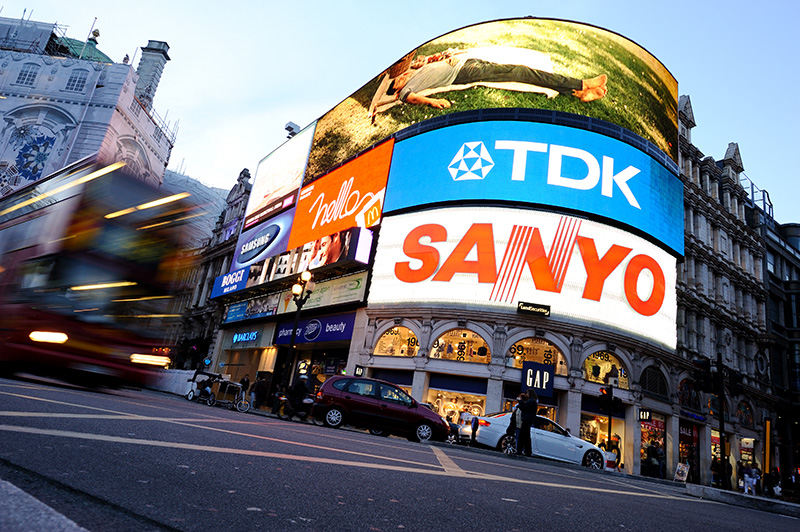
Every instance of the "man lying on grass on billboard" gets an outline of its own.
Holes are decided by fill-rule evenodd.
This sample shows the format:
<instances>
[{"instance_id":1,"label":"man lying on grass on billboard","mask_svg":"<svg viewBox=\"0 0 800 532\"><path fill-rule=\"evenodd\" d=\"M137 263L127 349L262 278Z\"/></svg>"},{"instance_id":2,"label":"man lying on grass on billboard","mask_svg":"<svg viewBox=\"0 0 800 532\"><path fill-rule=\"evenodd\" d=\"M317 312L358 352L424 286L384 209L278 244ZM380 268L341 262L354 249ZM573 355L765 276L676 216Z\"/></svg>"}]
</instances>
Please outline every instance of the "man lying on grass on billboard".
<instances>
[{"instance_id":1,"label":"man lying on grass on billboard","mask_svg":"<svg viewBox=\"0 0 800 532\"><path fill-rule=\"evenodd\" d=\"M582 80L541 70L524 64L512 63L499 63L476 57L471 53L471 57L463 56L468 51L455 51L450 50L427 57L418 58L413 61L410 69L392 79L391 91L401 100L409 104L428 105L438 109L449 108L451 104L447 99L430 98L419 93L444 87L503 82L519 83L548 89L558 94L575 96L583 102L590 102L603 98L607 93L607 76L603 74L589 79Z\"/></svg>"}]
</instances>

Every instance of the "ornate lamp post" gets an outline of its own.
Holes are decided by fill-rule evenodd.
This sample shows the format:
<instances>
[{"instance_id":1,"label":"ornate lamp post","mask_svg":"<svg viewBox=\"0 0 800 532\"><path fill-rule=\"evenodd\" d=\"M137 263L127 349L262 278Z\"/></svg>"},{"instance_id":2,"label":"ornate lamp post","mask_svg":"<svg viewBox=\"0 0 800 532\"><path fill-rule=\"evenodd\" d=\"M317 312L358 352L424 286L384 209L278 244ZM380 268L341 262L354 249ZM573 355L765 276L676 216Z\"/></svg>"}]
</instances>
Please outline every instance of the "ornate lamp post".
<instances>
[{"instance_id":1,"label":"ornate lamp post","mask_svg":"<svg viewBox=\"0 0 800 532\"><path fill-rule=\"evenodd\" d=\"M291 368L295 367L296 348L295 347L296 334L301 310L315 288L315 284L312 278L312 274L307 270L302 272L298 280L292 287L293 299L296 305L296 309L289 347L289 353L284 371L284 386L288 386L290 377Z\"/></svg>"}]
</instances>

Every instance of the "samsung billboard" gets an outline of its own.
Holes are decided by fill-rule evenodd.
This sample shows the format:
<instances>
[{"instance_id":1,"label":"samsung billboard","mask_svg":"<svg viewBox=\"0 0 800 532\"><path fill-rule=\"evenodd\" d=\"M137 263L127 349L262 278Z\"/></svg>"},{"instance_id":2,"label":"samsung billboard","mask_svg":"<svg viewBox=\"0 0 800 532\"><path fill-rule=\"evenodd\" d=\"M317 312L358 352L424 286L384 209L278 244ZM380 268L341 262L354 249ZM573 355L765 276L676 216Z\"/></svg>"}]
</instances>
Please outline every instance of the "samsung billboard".
<instances>
[{"instance_id":1,"label":"samsung billboard","mask_svg":"<svg viewBox=\"0 0 800 532\"><path fill-rule=\"evenodd\" d=\"M426 304L465 305L480 309L516 312L519 301L531 301L551 307L551 316L590 326L599 326L638 336L667 349L676 347L676 258L660 247L630 233L589 220L542 211L493 207L452 207L386 217L383 222L373 269L373 277L368 300L369 305Z\"/></svg>"},{"instance_id":2,"label":"samsung billboard","mask_svg":"<svg viewBox=\"0 0 800 532\"><path fill-rule=\"evenodd\" d=\"M547 124L513 121L493 121L454 125L418 135L395 144L384 209L386 213L434 203L453 201L504 201L562 208L605 217L626 224L655 239L679 255L683 255L684 238L683 215L683 184L675 175L646 154L621 141L585 130Z\"/></svg>"}]
</instances>

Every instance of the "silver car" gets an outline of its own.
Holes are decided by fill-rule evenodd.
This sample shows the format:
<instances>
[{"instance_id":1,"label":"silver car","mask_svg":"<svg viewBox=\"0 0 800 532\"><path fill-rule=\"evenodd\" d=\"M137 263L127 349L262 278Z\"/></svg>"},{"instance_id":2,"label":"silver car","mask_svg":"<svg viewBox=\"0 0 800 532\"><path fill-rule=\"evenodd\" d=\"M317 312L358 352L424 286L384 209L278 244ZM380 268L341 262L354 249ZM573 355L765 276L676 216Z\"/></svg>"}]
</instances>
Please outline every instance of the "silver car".
<instances>
[{"instance_id":1,"label":"silver car","mask_svg":"<svg viewBox=\"0 0 800 532\"><path fill-rule=\"evenodd\" d=\"M603 451L596 446L582 439L575 437L556 423L542 416L537 416L531 431L532 452L534 456L582 465L594 469L604 469L604 458ZM511 412L504 412L479 417L479 424L475 439L481 445L496 449L507 454L514 454L516 450L516 442L514 436L505 434L511 419Z\"/></svg>"}]
</instances>

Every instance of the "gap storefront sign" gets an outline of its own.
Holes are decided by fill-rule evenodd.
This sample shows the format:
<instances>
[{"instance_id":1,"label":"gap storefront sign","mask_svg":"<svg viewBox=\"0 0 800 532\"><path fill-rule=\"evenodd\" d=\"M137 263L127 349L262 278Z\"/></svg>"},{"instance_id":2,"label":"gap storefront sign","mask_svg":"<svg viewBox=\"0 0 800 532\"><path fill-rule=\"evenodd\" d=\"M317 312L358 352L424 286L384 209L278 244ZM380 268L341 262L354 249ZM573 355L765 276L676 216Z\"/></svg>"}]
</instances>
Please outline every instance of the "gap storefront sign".
<instances>
[{"instance_id":1,"label":"gap storefront sign","mask_svg":"<svg viewBox=\"0 0 800 532\"><path fill-rule=\"evenodd\" d=\"M355 313L348 313L303 320L299 321L296 333L295 343L309 343L337 341L349 341L352 335L355 319ZM293 322L287 322L279 325L277 331L275 345L288 345L291 340Z\"/></svg>"},{"instance_id":2,"label":"gap storefront sign","mask_svg":"<svg viewBox=\"0 0 800 532\"><path fill-rule=\"evenodd\" d=\"M441 202L486 201L498 200L542 206L552 206L596 215L619 222L655 239L676 255L684 255L683 186L679 178L654 159L628 144L594 132L549 124L513 121L491 121L457 125L426 132L395 144L387 188L384 213Z\"/></svg>"},{"instance_id":3,"label":"gap storefront sign","mask_svg":"<svg viewBox=\"0 0 800 532\"><path fill-rule=\"evenodd\" d=\"M524 392L531 388L535 390L538 396L545 397L553 397L554 367L556 366L543 364L535 362L523 362L522 369L521 391Z\"/></svg>"}]
</instances>

